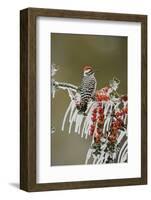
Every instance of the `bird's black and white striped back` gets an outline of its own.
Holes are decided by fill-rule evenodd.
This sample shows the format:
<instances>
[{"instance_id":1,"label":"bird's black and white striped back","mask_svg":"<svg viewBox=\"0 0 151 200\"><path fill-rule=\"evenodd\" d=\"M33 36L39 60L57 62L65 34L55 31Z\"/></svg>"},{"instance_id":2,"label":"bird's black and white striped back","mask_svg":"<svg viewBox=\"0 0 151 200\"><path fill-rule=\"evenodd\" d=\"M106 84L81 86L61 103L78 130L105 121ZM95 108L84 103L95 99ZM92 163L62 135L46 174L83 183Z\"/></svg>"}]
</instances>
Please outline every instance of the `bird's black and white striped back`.
<instances>
[{"instance_id":1,"label":"bird's black and white striped back","mask_svg":"<svg viewBox=\"0 0 151 200\"><path fill-rule=\"evenodd\" d=\"M88 102L90 98L92 98L94 96L96 88L96 80L94 76L94 73L83 77L81 84L80 91L81 101L84 102Z\"/></svg>"}]
</instances>

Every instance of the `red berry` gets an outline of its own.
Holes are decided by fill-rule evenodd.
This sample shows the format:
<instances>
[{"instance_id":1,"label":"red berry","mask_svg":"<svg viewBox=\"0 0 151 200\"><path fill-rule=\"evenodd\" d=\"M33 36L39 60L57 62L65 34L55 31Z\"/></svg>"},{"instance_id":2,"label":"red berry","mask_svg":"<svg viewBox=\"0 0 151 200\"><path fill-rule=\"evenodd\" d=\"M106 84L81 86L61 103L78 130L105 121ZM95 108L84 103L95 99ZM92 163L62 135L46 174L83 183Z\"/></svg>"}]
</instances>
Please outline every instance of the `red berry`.
<instances>
[{"instance_id":1,"label":"red berry","mask_svg":"<svg viewBox=\"0 0 151 200\"><path fill-rule=\"evenodd\" d=\"M93 111L93 113L96 113L97 111L96 107Z\"/></svg>"},{"instance_id":2,"label":"red berry","mask_svg":"<svg viewBox=\"0 0 151 200\"><path fill-rule=\"evenodd\" d=\"M92 116L96 118L96 113L92 113Z\"/></svg>"},{"instance_id":3,"label":"red berry","mask_svg":"<svg viewBox=\"0 0 151 200\"><path fill-rule=\"evenodd\" d=\"M91 130L94 130L95 128L95 126L93 124L90 126Z\"/></svg>"},{"instance_id":4,"label":"red berry","mask_svg":"<svg viewBox=\"0 0 151 200\"><path fill-rule=\"evenodd\" d=\"M103 108L100 107L98 110L99 113L103 113Z\"/></svg>"},{"instance_id":5,"label":"red berry","mask_svg":"<svg viewBox=\"0 0 151 200\"><path fill-rule=\"evenodd\" d=\"M117 112L116 115L116 117L119 117L119 112Z\"/></svg>"},{"instance_id":6,"label":"red berry","mask_svg":"<svg viewBox=\"0 0 151 200\"><path fill-rule=\"evenodd\" d=\"M96 121L96 117L92 116L91 119L94 123Z\"/></svg>"}]
</instances>

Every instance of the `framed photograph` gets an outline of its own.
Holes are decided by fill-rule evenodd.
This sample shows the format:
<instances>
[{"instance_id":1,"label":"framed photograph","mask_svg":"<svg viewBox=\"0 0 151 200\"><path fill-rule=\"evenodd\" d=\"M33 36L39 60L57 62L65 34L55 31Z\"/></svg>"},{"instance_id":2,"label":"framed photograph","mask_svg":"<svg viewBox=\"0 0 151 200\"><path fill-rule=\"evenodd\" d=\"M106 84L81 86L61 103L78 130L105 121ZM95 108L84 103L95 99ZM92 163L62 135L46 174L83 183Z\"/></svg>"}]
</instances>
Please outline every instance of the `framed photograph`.
<instances>
[{"instance_id":1,"label":"framed photograph","mask_svg":"<svg viewBox=\"0 0 151 200\"><path fill-rule=\"evenodd\" d=\"M147 184L147 15L141 15L63 10L32 8L28 8L20 11L20 116L20 188L26 191L38 191L104 187Z\"/></svg>"}]
</instances>

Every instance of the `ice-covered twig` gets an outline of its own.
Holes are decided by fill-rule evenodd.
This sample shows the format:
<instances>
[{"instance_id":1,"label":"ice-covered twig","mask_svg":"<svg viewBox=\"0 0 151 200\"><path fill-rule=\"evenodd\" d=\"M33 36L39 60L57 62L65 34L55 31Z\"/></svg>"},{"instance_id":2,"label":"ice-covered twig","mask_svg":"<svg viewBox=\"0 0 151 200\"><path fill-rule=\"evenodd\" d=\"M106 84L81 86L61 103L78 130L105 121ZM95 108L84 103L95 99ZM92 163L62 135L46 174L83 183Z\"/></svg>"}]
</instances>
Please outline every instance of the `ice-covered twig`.
<instances>
[{"instance_id":1,"label":"ice-covered twig","mask_svg":"<svg viewBox=\"0 0 151 200\"><path fill-rule=\"evenodd\" d=\"M78 87L74 85L69 83L61 82L54 81L53 84L54 87L55 85L56 89L60 89L67 90L69 89L74 92L77 92Z\"/></svg>"},{"instance_id":2,"label":"ice-covered twig","mask_svg":"<svg viewBox=\"0 0 151 200\"><path fill-rule=\"evenodd\" d=\"M52 90L52 94L53 98L55 97L55 93L57 89L69 90L75 93L77 92L78 87L72 84L64 82L59 82L55 80L55 76L57 72L59 69L59 68L56 64L52 64L51 69L51 80Z\"/></svg>"},{"instance_id":3,"label":"ice-covered twig","mask_svg":"<svg viewBox=\"0 0 151 200\"><path fill-rule=\"evenodd\" d=\"M59 66L55 64L52 64L51 69L51 76L54 77L59 69Z\"/></svg>"}]
</instances>

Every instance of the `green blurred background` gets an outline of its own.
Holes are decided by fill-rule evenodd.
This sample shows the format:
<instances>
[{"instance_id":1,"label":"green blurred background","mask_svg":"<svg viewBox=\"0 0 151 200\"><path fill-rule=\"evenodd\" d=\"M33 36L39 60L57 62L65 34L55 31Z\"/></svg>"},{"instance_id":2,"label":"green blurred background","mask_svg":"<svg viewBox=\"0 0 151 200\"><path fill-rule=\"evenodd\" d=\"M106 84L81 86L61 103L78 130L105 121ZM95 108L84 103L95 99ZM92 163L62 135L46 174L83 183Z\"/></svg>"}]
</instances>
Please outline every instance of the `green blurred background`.
<instances>
[{"instance_id":1,"label":"green blurred background","mask_svg":"<svg viewBox=\"0 0 151 200\"><path fill-rule=\"evenodd\" d=\"M62 81L74 84L78 86L80 85L83 73L83 66L88 64L93 66L95 74L97 81L97 89L100 89L108 84L109 80L110 80L115 76L121 81L118 92L120 94L127 94L127 37L112 36L94 35L69 34L55 33L51 33L51 64L55 64L60 66L58 71L55 77L55 80L63 82ZM87 151L89 147L91 142L91 138L86 139L82 138L76 132L75 134L73 128L71 134L68 134L68 125L67 122L63 133L61 130L62 123L64 114L70 102L70 99L67 92L63 90L57 91L54 100L52 97L52 101L51 122L53 127L55 127L55 133L51 135L51 166L62 165L75 165L84 164Z\"/></svg>"}]
</instances>

